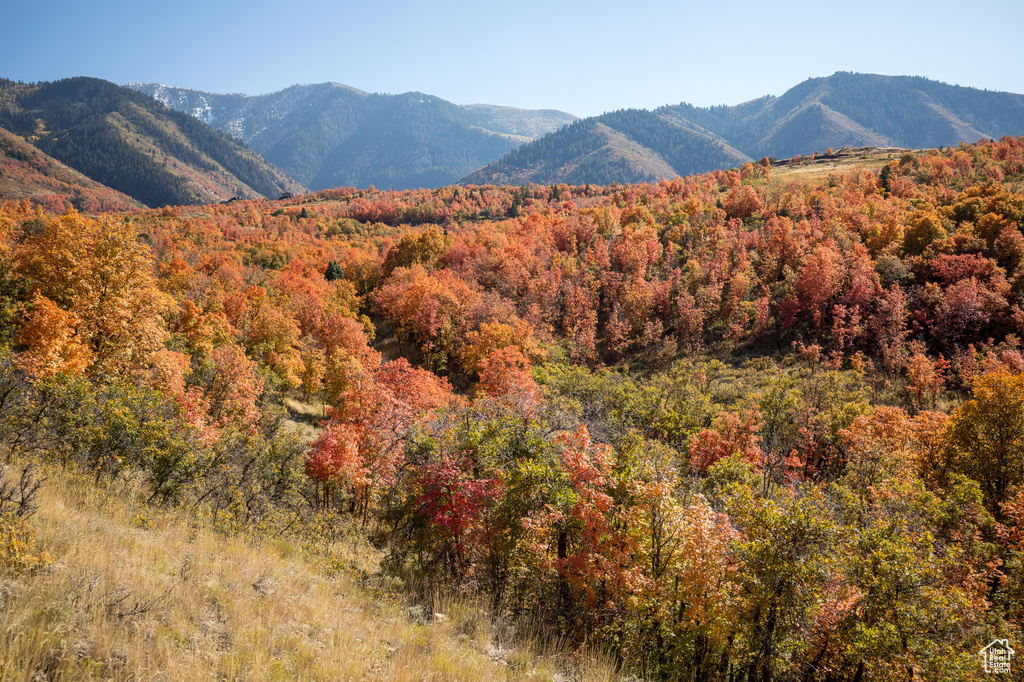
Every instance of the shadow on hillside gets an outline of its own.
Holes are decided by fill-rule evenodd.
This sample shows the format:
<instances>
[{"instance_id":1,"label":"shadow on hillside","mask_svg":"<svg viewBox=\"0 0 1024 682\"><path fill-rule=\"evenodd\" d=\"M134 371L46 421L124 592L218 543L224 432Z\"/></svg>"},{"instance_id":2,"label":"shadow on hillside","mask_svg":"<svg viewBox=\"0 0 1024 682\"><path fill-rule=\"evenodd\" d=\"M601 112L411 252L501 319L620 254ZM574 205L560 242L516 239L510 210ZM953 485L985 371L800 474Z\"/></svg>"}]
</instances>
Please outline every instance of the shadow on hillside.
<instances>
[{"instance_id":1,"label":"shadow on hillside","mask_svg":"<svg viewBox=\"0 0 1024 682\"><path fill-rule=\"evenodd\" d=\"M404 342L399 341L390 322L382 318L374 318L376 332L374 341L372 345L377 352L381 353L383 362L388 362L400 358L405 358L413 367L421 367L424 359L422 353L415 343Z\"/></svg>"}]
</instances>

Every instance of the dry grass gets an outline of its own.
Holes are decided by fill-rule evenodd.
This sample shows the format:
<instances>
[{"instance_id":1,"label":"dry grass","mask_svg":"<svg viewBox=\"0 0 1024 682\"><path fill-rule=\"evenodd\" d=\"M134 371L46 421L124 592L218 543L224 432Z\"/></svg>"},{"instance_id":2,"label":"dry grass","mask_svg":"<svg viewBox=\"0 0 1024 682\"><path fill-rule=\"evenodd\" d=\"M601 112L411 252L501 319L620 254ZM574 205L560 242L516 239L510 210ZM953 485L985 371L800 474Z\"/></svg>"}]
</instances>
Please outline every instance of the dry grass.
<instances>
[{"instance_id":1,"label":"dry grass","mask_svg":"<svg viewBox=\"0 0 1024 682\"><path fill-rule=\"evenodd\" d=\"M419 618L398 598L376 595L356 582L354 567L373 560L357 538L333 545L327 567L289 540L248 541L218 534L203 520L138 504L130 486L100 489L76 476L53 471L40 496L39 511L31 520L41 546L55 558L49 567L18 576L0 569L0 680L112 679L181 680L367 679L392 680L614 679L609 668L596 659L576 663L572 676L559 672L558 647L529 644L506 649L502 628L470 605L459 601L435 604L445 618Z\"/></svg>"},{"instance_id":2,"label":"dry grass","mask_svg":"<svg viewBox=\"0 0 1024 682\"><path fill-rule=\"evenodd\" d=\"M777 180L794 181L815 181L824 180L831 176L856 171L878 171L891 160L898 159L907 151L903 149L887 148L859 148L838 150L832 157L820 156L812 160L807 156L798 164L789 159L779 161L772 169L772 178Z\"/></svg>"}]
</instances>

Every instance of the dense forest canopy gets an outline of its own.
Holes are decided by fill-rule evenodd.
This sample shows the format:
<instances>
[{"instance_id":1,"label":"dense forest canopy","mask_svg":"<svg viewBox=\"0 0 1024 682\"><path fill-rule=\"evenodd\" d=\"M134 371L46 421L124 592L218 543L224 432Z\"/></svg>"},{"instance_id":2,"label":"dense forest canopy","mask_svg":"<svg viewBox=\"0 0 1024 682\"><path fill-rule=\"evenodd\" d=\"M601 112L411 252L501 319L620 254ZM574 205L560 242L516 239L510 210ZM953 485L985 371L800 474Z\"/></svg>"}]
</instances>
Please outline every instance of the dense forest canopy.
<instances>
[{"instance_id":1,"label":"dense forest canopy","mask_svg":"<svg viewBox=\"0 0 1024 682\"><path fill-rule=\"evenodd\" d=\"M276 512L358 523L388 554L381 570L409 584L463 591L513 622L530 621L570 641L608 648L624 670L657 680L961 680L978 676L978 650L997 637L1020 643L1024 595L1024 138L1007 138L899 156L880 169L841 172L801 181L777 174L769 162L649 184L449 187L419 191L327 190L279 202L255 201L99 215L49 214L25 201L0 204L0 432L7 456L48 458L100 478L134 474L164 504L204 505L225 530L263 527ZM287 425L302 404L317 429L305 438Z\"/></svg>"}]
</instances>

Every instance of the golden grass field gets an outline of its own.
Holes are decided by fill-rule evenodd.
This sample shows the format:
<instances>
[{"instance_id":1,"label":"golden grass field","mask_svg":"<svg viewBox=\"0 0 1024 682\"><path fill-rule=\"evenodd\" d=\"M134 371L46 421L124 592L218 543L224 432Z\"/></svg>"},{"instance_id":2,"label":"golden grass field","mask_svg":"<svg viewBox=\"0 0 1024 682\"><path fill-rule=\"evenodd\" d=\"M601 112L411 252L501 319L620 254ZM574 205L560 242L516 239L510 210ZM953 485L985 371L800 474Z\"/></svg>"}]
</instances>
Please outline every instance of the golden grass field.
<instances>
[{"instance_id":1,"label":"golden grass field","mask_svg":"<svg viewBox=\"0 0 1024 682\"><path fill-rule=\"evenodd\" d=\"M890 161L900 158L908 151L904 149L864 147L865 148L844 148L836 151L831 155L821 155L814 158L788 159L780 160L772 164L772 178L788 180L822 180L833 174L838 175L855 171L878 171Z\"/></svg>"},{"instance_id":2,"label":"golden grass field","mask_svg":"<svg viewBox=\"0 0 1024 682\"><path fill-rule=\"evenodd\" d=\"M433 611L444 616L413 618L424 610L411 609L401 593L367 586L358 576L372 575L374 552L354 533L315 552L287 539L232 538L214 530L208 521L180 510L156 509L139 502L131 484L122 483L99 488L88 478L51 470L39 496L39 511L27 521L37 534L35 546L22 547L23 553L46 551L52 559L48 565L20 571L9 561L0 563L0 677L4 680L520 680L610 680L615 676L598 658L564 653L557 645L541 646L538 639L523 635L505 643L491 618L467 602L436 599Z\"/></svg>"}]
</instances>

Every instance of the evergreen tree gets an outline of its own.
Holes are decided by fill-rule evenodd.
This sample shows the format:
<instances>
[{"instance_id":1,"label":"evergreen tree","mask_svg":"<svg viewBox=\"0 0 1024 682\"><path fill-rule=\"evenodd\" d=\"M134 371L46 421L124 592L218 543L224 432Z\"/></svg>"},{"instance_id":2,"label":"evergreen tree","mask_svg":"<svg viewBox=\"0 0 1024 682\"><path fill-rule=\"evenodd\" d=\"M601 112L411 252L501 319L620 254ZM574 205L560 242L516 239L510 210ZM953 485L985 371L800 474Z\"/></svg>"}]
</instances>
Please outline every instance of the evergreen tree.
<instances>
[{"instance_id":1,"label":"evergreen tree","mask_svg":"<svg viewBox=\"0 0 1024 682\"><path fill-rule=\"evenodd\" d=\"M329 263L324 274L325 279L329 282L332 282L336 280L343 279L344 275L343 271L337 262L332 260Z\"/></svg>"}]
</instances>

